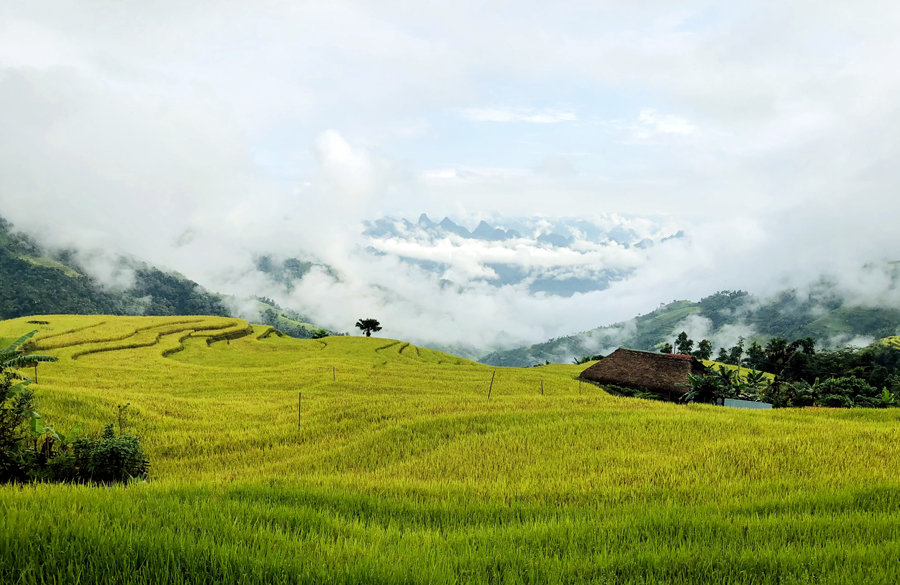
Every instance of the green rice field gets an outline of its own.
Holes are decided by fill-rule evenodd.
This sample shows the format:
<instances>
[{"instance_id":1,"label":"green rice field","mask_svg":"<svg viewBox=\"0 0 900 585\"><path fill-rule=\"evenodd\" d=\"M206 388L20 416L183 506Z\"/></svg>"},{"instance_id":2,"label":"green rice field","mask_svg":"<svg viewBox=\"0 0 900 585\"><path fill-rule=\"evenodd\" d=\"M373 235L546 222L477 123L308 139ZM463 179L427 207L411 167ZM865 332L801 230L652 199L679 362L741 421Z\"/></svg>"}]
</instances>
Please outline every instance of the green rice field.
<instances>
[{"instance_id":1,"label":"green rice field","mask_svg":"<svg viewBox=\"0 0 900 585\"><path fill-rule=\"evenodd\" d=\"M38 328L34 350L60 357L59 362L40 365L35 389L45 422L65 431L79 422L93 435L116 418L117 405L130 404L125 429L138 435L152 463L149 481L122 486L50 485L0 486L0 583L336 583L746 583L900 583L900 409L815 409L752 411L614 397L576 377L588 365L553 365L524 369L494 368L396 340L345 336L303 341L276 335L270 328L219 317L167 317L51 316L0 322L0 342Z\"/></svg>"}]
</instances>

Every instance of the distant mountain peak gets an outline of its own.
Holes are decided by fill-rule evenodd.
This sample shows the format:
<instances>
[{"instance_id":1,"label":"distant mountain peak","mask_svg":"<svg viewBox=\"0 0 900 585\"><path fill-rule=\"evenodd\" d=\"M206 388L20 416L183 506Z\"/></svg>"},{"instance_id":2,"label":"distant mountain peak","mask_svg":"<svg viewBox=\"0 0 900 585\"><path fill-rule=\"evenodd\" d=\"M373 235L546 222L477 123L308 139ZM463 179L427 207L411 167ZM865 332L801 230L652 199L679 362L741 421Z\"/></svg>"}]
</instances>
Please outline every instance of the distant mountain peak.
<instances>
[{"instance_id":1,"label":"distant mountain peak","mask_svg":"<svg viewBox=\"0 0 900 585\"><path fill-rule=\"evenodd\" d=\"M485 221L482 220L472 233L473 237L484 240L492 240L497 239L494 228ZM497 230L502 232L502 230Z\"/></svg>"},{"instance_id":2,"label":"distant mountain peak","mask_svg":"<svg viewBox=\"0 0 900 585\"><path fill-rule=\"evenodd\" d=\"M451 220L447 216L440 222L439 226L446 231L457 234L463 237L468 238L472 237L472 234L467 229L463 227L458 225Z\"/></svg>"},{"instance_id":3,"label":"distant mountain peak","mask_svg":"<svg viewBox=\"0 0 900 585\"><path fill-rule=\"evenodd\" d=\"M571 237L567 238L561 235L554 233L550 233L548 234L543 234L537 237L537 241L541 243L546 243L558 247L567 247L572 241Z\"/></svg>"},{"instance_id":4,"label":"distant mountain peak","mask_svg":"<svg viewBox=\"0 0 900 585\"><path fill-rule=\"evenodd\" d=\"M664 242L675 239L680 239L685 237L685 232L682 230L678 230L676 233L670 236L662 238L660 242Z\"/></svg>"},{"instance_id":5,"label":"distant mountain peak","mask_svg":"<svg viewBox=\"0 0 900 585\"><path fill-rule=\"evenodd\" d=\"M521 237L519 233L514 230L505 231L499 228L495 228L483 220L482 220L472 233L472 237L483 240L494 241L501 241L514 238Z\"/></svg>"}]
</instances>

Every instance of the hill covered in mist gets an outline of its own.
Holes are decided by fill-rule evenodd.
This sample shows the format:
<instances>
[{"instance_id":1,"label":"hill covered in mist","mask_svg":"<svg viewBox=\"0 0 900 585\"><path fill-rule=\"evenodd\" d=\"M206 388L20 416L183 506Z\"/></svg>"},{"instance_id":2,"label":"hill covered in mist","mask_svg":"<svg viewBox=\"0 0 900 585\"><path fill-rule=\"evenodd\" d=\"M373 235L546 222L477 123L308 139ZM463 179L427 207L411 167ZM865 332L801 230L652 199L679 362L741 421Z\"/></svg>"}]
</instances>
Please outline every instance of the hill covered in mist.
<instances>
[{"instance_id":1,"label":"hill covered in mist","mask_svg":"<svg viewBox=\"0 0 900 585\"><path fill-rule=\"evenodd\" d=\"M551 362L568 362L581 357L609 353L618 347L655 351L667 342L672 343L679 331L686 331L694 340L709 339L715 348L733 346L740 339L765 341L773 337L795 338L812 337L825 347L838 347L846 345L865 345L882 338L900 334L900 309L854 305L837 293L833 282L821 281L807 291L787 290L768 298L761 298L742 291L723 291L694 302L688 300L672 301L649 313L627 321L549 340L542 343L491 353L481 358L482 363L499 366L524 367ZM894 283L898 281L898 268L894 265Z\"/></svg>"},{"instance_id":2,"label":"hill covered in mist","mask_svg":"<svg viewBox=\"0 0 900 585\"><path fill-rule=\"evenodd\" d=\"M151 266L122 258L119 265L121 279L118 287L105 285L86 271L83 265L85 258L70 250L50 252L25 235L14 231L10 223L0 217L0 320L39 314L94 314L167 316L172 315L230 315L220 296L206 291L196 283L180 275L165 272Z\"/></svg>"},{"instance_id":3,"label":"hill covered in mist","mask_svg":"<svg viewBox=\"0 0 900 585\"><path fill-rule=\"evenodd\" d=\"M119 257L111 265L104 263L105 278L101 279L90 273L95 270L90 253L77 250L48 250L27 235L16 231L11 223L0 217L0 320L36 315L59 314L96 314L161 316L192 315L249 317L275 327L292 337L309 338L317 328L301 313L278 305L275 301L265 297L243 299L208 291L191 279L175 272L165 271L135 259ZM272 273L273 278L290 286L295 279L299 279L314 265L294 259L278 263L265 256L258 259L260 272Z\"/></svg>"}]
</instances>

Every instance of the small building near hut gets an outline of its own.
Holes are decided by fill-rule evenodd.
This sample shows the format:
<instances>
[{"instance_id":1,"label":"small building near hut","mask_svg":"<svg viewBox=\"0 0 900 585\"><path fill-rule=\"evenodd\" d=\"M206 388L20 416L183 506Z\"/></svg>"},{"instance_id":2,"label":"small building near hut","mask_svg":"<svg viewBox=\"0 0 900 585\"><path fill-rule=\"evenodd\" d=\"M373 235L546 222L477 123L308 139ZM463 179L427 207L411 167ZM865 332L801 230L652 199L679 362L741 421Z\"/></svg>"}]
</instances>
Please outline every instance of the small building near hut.
<instances>
[{"instance_id":1,"label":"small building near hut","mask_svg":"<svg viewBox=\"0 0 900 585\"><path fill-rule=\"evenodd\" d=\"M579 374L582 379L601 384L608 384L643 390L672 399L677 398L689 391L690 385L687 375L706 372L706 367L696 358L686 355L664 354L620 348Z\"/></svg>"}]
</instances>

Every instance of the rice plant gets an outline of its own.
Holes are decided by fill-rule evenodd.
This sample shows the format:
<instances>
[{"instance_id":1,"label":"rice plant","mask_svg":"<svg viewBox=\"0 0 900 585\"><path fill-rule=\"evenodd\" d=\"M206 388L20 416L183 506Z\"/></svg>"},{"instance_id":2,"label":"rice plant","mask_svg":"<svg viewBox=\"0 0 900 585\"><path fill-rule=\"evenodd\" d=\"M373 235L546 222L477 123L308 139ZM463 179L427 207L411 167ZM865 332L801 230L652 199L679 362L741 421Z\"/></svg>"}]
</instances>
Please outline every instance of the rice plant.
<instances>
[{"instance_id":1,"label":"rice plant","mask_svg":"<svg viewBox=\"0 0 900 585\"><path fill-rule=\"evenodd\" d=\"M52 486L0 487L0 578L3 582L226 583L697 583L894 583L900 570L900 409L743 411L703 405L680 405L615 397L576 379L583 366L559 364L526 369L494 368L400 341L355 336L302 340L265 334L269 328L218 317L140 318L48 316L46 325L27 325L28 318L0 323L0 337L7 339L36 328L34 347L61 360L43 365L36 391L44 419L60 429L82 422L86 432L95 433L129 403L129 424L153 465L148 481L124 487Z\"/></svg>"}]
</instances>

